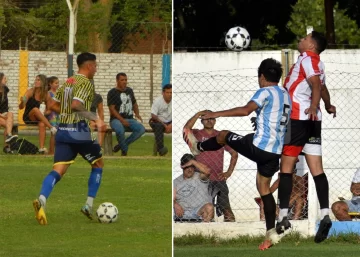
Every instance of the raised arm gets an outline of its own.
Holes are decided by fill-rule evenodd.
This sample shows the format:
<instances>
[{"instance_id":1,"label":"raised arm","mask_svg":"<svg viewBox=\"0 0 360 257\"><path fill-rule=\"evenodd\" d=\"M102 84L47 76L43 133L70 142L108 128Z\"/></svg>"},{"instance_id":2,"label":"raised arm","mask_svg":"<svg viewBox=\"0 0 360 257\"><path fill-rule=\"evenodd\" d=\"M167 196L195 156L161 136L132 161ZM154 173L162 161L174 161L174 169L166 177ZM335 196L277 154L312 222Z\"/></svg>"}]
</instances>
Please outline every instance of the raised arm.
<instances>
[{"instance_id":1,"label":"raised arm","mask_svg":"<svg viewBox=\"0 0 360 257\"><path fill-rule=\"evenodd\" d=\"M251 101L247 103L247 105L226 110L215 112L208 112L202 116L205 119L211 118L226 117L249 116L248 115L250 114L257 109L258 109L258 105L253 101Z\"/></svg>"}]
</instances>

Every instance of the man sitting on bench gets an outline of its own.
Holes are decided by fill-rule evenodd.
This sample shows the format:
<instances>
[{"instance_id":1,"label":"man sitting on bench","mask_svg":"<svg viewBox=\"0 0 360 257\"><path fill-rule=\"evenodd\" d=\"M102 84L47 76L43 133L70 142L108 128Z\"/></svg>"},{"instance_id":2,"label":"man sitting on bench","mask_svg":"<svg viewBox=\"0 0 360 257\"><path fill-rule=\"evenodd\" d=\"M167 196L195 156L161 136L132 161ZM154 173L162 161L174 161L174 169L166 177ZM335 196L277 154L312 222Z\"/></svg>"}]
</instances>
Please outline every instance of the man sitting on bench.
<instances>
[{"instance_id":1,"label":"man sitting on bench","mask_svg":"<svg viewBox=\"0 0 360 257\"><path fill-rule=\"evenodd\" d=\"M173 188L174 192L173 194L175 221L197 221L210 222L214 217L214 207L212 204L212 197L208 191L209 183L210 169L205 165L196 161L194 156L190 154L184 154L181 160L181 167L183 170L183 174L176 178L173 182Z\"/></svg>"},{"instance_id":2,"label":"man sitting on bench","mask_svg":"<svg viewBox=\"0 0 360 257\"><path fill-rule=\"evenodd\" d=\"M352 200L348 200L342 199L344 200L334 202L332 205L332 211L337 219L340 221L351 221L352 219L352 213L359 213L360 211L360 167L355 173L351 183L350 190L353 195L354 196L350 199Z\"/></svg>"}]
</instances>

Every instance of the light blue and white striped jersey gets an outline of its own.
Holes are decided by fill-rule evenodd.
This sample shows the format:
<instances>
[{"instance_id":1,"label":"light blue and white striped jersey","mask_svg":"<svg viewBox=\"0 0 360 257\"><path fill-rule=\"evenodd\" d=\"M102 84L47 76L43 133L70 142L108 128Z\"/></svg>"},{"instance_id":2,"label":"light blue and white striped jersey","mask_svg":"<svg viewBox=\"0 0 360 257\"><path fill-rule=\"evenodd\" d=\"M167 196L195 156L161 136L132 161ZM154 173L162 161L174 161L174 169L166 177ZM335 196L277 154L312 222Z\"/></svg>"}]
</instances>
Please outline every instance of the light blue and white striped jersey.
<instances>
[{"instance_id":1,"label":"light blue and white striped jersey","mask_svg":"<svg viewBox=\"0 0 360 257\"><path fill-rule=\"evenodd\" d=\"M282 152L287 125L290 117L292 106L290 97L285 88L276 85L267 87L261 88L254 94L250 101L254 101L259 107L256 111L257 115L256 124L257 122L257 129L254 136L253 143L255 146L267 152L279 154Z\"/></svg>"}]
</instances>

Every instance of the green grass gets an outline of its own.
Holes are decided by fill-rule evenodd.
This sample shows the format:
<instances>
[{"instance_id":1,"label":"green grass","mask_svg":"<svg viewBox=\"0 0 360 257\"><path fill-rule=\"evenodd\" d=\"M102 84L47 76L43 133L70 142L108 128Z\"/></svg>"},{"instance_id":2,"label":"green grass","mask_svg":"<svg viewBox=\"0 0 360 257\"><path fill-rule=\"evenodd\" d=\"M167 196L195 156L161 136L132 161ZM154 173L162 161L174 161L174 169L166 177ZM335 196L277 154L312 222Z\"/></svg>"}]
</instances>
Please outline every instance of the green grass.
<instances>
[{"instance_id":1,"label":"green grass","mask_svg":"<svg viewBox=\"0 0 360 257\"><path fill-rule=\"evenodd\" d=\"M94 204L95 208L104 201L112 202L119 208L119 218L117 222L110 224L101 224L96 221L91 221L79 212L86 200L89 165L79 156L67 173L55 187L47 203L47 216L49 224L45 226L40 226L35 219L31 201L38 196L42 181L51 169L52 165L52 158L44 156L21 156L1 155L0 160L0 256L10 257L57 256L84 256L88 257L103 256L171 256L172 250L171 219L171 158L167 157L130 157L105 159L105 164L102 183Z\"/></svg>"},{"instance_id":2,"label":"green grass","mask_svg":"<svg viewBox=\"0 0 360 257\"><path fill-rule=\"evenodd\" d=\"M359 256L359 246L360 238L358 234L339 235L336 237L331 237L320 244L315 244L312 237L303 238L297 232L285 237L280 243L265 251L258 250L258 245L263 241L263 237L240 236L232 239L221 239L215 236L204 236L197 234L188 235L174 238L174 257L180 257L184 256L189 257L233 257L237 256L248 257L262 256L267 257L319 257L323 256L344 257Z\"/></svg>"}]
</instances>

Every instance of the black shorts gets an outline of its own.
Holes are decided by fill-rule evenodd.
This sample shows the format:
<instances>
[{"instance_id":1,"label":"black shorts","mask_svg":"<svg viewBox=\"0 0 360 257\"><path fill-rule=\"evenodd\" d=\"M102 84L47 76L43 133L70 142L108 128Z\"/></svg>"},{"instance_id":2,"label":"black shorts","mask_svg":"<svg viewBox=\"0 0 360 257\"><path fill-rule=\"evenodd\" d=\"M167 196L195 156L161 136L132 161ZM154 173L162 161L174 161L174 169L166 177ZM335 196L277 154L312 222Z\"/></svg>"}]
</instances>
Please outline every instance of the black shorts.
<instances>
[{"instance_id":1,"label":"black shorts","mask_svg":"<svg viewBox=\"0 0 360 257\"><path fill-rule=\"evenodd\" d=\"M290 119L288 126L288 130L285 136L284 143L283 154L289 156L296 157L304 150L305 153L316 155L321 155L321 121L303 120L294 120ZM303 149L305 145L308 145L307 149Z\"/></svg>"},{"instance_id":2,"label":"black shorts","mask_svg":"<svg viewBox=\"0 0 360 257\"><path fill-rule=\"evenodd\" d=\"M267 152L253 145L253 140L254 134L249 134L244 137L232 132L229 132L226 137L226 143L232 148L240 154L255 162L256 162L258 171L262 176L267 177L272 177L279 169L279 159L281 155L273 153Z\"/></svg>"}]
</instances>

